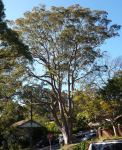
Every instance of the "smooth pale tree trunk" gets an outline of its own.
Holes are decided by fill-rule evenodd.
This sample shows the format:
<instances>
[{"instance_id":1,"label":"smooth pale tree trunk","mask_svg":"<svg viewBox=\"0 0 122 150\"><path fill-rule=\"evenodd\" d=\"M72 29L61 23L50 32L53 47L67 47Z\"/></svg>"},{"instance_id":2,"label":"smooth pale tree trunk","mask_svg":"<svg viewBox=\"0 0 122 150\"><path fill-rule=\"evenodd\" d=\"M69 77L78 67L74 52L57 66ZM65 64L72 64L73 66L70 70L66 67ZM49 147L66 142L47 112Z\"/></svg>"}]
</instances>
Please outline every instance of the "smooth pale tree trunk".
<instances>
[{"instance_id":1,"label":"smooth pale tree trunk","mask_svg":"<svg viewBox=\"0 0 122 150\"><path fill-rule=\"evenodd\" d=\"M65 146L66 145L67 145L72 143L72 136L71 132L72 134L72 129L68 127L67 129L65 128L64 127L61 131L63 136Z\"/></svg>"},{"instance_id":2,"label":"smooth pale tree trunk","mask_svg":"<svg viewBox=\"0 0 122 150\"><path fill-rule=\"evenodd\" d=\"M72 131L73 125L72 121L73 123L72 117L72 113L73 111L71 107L70 106L69 111L65 116L65 111L63 111L67 108L64 108L63 104L60 102L61 100L59 102L60 118L60 120L58 117L55 111L55 109L52 110L52 113L55 120L55 124L56 123L58 128L61 132L64 140L64 144L67 145L72 143Z\"/></svg>"},{"instance_id":3,"label":"smooth pale tree trunk","mask_svg":"<svg viewBox=\"0 0 122 150\"><path fill-rule=\"evenodd\" d=\"M55 112L53 110L52 113L53 111L53 116L55 120L55 122L58 128L62 134L65 146L66 145L73 143L72 142L72 120L70 116L70 119L65 118L65 116L63 116L61 120L63 122L61 123L60 123L58 118Z\"/></svg>"},{"instance_id":4,"label":"smooth pale tree trunk","mask_svg":"<svg viewBox=\"0 0 122 150\"><path fill-rule=\"evenodd\" d=\"M65 146L66 145L73 143L72 142L72 122L69 122L68 120L67 124L65 124L63 128L60 129L62 130L60 130L63 136Z\"/></svg>"},{"instance_id":5,"label":"smooth pale tree trunk","mask_svg":"<svg viewBox=\"0 0 122 150\"><path fill-rule=\"evenodd\" d=\"M117 133L115 125L113 125L113 128L114 136L117 136Z\"/></svg>"},{"instance_id":6,"label":"smooth pale tree trunk","mask_svg":"<svg viewBox=\"0 0 122 150\"><path fill-rule=\"evenodd\" d=\"M65 145L69 144L68 140L69 142L68 137L68 136L66 132L64 131L62 131L63 139L64 139L64 143Z\"/></svg>"},{"instance_id":7,"label":"smooth pale tree trunk","mask_svg":"<svg viewBox=\"0 0 122 150\"><path fill-rule=\"evenodd\" d=\"M100 139L102 136L101 126L100 128L99 126L98 131L98 135Z\"/></svg>"},{"instance_id":8,"label":"smooth pale tree trunk","mask_svg":"<svg viewBox=\"0 0 122 150\"><path fill-rule=\"evenodd\" d=\"M63 118L62 121L62 126L58 120L57 115L56 117L55 112L53 115L55 120L55 124L56 123L58 128L62 134L65 146L66 145L73 143L72 142L72 118L71 120L69 119L66 120L66 118Z\"/></svg>"}]
</instances>

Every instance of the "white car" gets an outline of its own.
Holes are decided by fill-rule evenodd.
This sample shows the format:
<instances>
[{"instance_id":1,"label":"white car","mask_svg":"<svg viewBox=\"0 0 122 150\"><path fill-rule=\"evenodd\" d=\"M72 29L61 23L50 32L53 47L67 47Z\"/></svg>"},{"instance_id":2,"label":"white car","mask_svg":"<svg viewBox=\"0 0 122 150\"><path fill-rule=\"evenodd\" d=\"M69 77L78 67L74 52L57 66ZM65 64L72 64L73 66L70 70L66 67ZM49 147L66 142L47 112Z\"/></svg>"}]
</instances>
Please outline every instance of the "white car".
<instances>
[{"instance_id":1,"label":"white car","mask_svg":"<svg viewBox=\"0 0 122 150\"><path fill-rule=\"evenodd\" d=\"M94 143L90 144L89 149L87 150L122 150L122 140L114 140L110 141L107 141Z\"/></svg>"}]
</instances>

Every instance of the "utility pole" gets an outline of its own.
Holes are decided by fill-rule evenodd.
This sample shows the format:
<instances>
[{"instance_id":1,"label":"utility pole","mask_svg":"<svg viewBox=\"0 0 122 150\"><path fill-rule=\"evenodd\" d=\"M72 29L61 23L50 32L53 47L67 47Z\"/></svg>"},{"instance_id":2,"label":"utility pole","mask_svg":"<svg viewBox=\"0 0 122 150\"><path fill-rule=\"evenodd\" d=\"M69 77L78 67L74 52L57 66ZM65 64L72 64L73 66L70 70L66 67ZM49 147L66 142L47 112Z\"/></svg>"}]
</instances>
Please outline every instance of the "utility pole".
<instances>
[{"instance_id":1,"label":"utility pole","mask_svg":"<svg viewBox=\"0 0 122 150\"><path fill-rule=\"evenodd\" d=\"M33 113L32 100L32 93L30 91L30 124L31 122L30 131L30 149L32 150L33 142L32 135L33 137L33 130L32 125L33 117Z\"/></svg>"}]
</instances>

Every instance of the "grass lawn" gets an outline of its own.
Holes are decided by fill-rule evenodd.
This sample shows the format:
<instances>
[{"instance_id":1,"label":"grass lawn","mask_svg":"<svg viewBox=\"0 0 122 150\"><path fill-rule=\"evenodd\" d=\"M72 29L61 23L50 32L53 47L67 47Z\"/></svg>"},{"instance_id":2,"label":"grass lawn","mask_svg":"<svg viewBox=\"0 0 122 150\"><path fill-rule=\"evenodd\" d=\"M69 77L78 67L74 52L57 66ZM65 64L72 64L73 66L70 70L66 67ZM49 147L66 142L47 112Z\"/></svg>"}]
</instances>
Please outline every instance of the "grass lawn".
<instances>
[{"instance_id":1,"label":"grass lawn","mask_svg":"<svg viewBox=\"0 0 122 150\"><path fill-rule=\"evenodd\" d=\"M76 147L75 146L79 144L80 143L76 143L74 144L66 145L61 148L61 150L72 150Z\"/></svg>"}]
</instances>

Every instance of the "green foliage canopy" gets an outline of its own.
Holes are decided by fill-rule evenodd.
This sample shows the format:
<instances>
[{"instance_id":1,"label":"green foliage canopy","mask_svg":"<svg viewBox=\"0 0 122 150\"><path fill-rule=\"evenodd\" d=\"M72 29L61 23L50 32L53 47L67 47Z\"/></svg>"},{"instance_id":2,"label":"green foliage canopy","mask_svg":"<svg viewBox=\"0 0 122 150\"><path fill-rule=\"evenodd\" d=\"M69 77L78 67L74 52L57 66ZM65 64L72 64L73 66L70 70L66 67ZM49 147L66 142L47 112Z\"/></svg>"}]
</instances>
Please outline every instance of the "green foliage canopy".
<instances>
[{"instance_id":1,"label":"green foliage canopy","mask_svg":"<svg viewBox=\"0 0 122 150\"><path fill-rule=\"evenodd\" d=\"M118 71L120 72L116 73L114 77L108 80L107 84L100 90L101 95L102 95L105 100L115 100L122 101L122 71Z\"/></svg>"},{"instance_id":2,"label":"green foliage canopy","mask_svg":"<svg viewBox=\"0 0 122 150\"><path fill-rule=\"evenodd\" d=\"M5 57L7 52L3 50L7 49L6 48L6 47L10 47L8 48L11 49L8 55L10 55L12 52L12 56L14 54L18 55L22 55L31 60L32 60L32 58L29 51L28 47L22 43L22 42L19 38L18 34L7 26L7 24L5 20L4 6L2 0L0 0L0 58L4 57L4 55Z\"/></svg>"}]
</instances>

